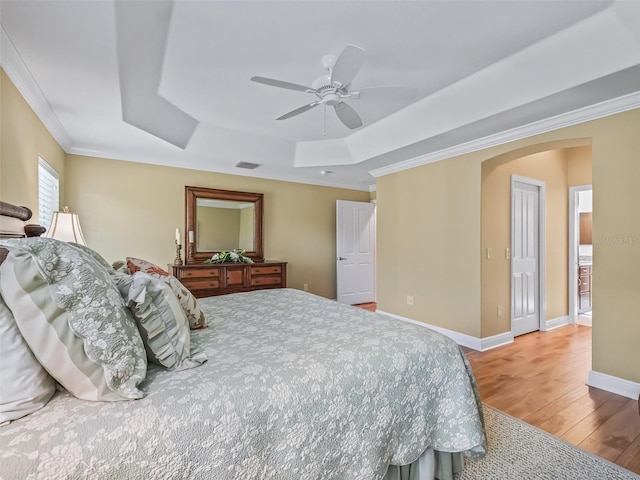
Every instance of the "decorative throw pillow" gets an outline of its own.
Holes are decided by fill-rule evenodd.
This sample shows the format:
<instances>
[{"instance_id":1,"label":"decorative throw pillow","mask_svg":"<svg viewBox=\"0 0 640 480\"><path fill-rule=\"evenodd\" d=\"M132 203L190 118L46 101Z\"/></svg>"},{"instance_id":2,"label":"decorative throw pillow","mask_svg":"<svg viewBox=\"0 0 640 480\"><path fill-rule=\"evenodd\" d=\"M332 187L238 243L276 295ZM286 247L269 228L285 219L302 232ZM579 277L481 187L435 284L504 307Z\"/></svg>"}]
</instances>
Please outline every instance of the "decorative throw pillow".
<instances>
[{"instance_id":1,"label":"decorative throw pillow","mask_svg":"<svg viewBox=\"0 0 640 480\"><path fill-rule=\"evenodd\" d=\"M132 274L139 271L143 272L154 277L161 279L171 287L186 315L191 329L199 329L207 327L206 318L195 297L178 279L159 267L145 260L131 257L126 258L127 267Z\"/></svg>"},{"instance_id":2,"label":"decorative throw pillow","mask_svg":"<svg viewBox=\"0 0 640 480\"><path fill-rule=\"evenodd\" d=\"M145 260L137 258L131 257L126 257L126 263L128 268L131 274L140 271L156 277L166 277L171 276L169 272L154 264Z\"/></svg>"},{"instance_id":3,"label":"decorative throw pillow","mask_svg":"<svg viewBox=\"0 0 640 480\"><path fill-rule=\"evenodd\" d=\"M208 359L204 353L191 356L189 323L184 312L171 288L161 280L139 271L131 275L116 275L114 279L126 303L132 312L146 348L149 361L159 364L171 370L180 370L196 367Z\"/></svg>"},{"instance_id":4,"label":"decorative throw pillow","mask_svg":"<svg viewBox=\"0 0 640 480\"><path fill-rule=\"evenodd\" d=\"M76 397L96 401L111 401L140 398L144 395L137 386L145 379L147 362L144 346L133 319L111 277L110 273L90 255L66 243L47 238L35 237L21 240L0 240L0 244L11 251L0 268L0 290L7 304L12 311L21 333L36 358L57 381Z\"/></svg>"},{"instance_id":5,"label":"decorative throw pillow","mask_svg":"<svg viewBox=\"0 0 640 480\"><path fill-rule=\"evenodd\" d=\"M16 324L12 313L0 295L0 365L2 369L0 384L0 426L27 415L41 408L48 402L55 392L55 381L38 362L24 340Z\"/></svg>"}]
</instances>

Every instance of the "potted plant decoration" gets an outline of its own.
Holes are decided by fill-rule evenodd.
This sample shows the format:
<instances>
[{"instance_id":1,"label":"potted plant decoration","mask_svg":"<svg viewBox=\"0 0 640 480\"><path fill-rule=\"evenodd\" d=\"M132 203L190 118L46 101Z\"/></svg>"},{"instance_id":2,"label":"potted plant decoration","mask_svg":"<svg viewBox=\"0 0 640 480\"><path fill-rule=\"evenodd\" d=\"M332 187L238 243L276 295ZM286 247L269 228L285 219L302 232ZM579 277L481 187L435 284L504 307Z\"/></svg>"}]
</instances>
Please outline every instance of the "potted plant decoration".
<instances>
[{"instance_id":1,"label":"potted plant decoration","mask_svg":"<svg viewBox=\"0 0 640 480\"><path fill-rule=\"evenodd\" d=\"M253 260L245 255L246 251L245 250L233 249L234 250L226 251L224 250L220 252L216 253L209 259L204 261L205 264L230 263L247 263L249 264L254 263Z\"/></svg>"}]
</instances>

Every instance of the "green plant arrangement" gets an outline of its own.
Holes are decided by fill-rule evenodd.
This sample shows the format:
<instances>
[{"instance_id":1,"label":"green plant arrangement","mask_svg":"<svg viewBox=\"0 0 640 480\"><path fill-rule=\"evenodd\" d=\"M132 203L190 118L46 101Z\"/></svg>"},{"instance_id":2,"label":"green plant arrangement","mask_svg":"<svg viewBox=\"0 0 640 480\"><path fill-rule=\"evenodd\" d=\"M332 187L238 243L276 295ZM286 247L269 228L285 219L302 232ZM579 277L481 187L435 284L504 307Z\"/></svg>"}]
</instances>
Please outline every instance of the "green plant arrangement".
<instances>
[{"instance_id":1,"label":"green plant arrangement","mask_svg":"<svg viewBox=\"0 0 640 480\"><path fill-rule=\"evenodd\" d=\"M234 249L229 251L222 251L213 255L210 259L204 261L205 264L230 263L247 263L249 264L254 263L253 260L245 255L245 250Z\"/></svg>"}]
</instances>

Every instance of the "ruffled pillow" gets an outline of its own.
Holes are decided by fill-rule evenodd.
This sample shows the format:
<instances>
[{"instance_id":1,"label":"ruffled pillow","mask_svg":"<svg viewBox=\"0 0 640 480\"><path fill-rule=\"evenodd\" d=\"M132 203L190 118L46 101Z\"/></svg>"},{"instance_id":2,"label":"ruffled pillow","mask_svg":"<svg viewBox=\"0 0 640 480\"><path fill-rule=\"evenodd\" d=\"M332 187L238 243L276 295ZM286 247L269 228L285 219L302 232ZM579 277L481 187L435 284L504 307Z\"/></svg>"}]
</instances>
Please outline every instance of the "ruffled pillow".
<instances>
[{"instance_id":1,"label":"ruffled pillow","mask_svg":"<svg viewBox=\"0 0 640 480\"><path fill-rule=\"evenodd\" d=\"M204 353L191 355L190 334L189 323L178 301L171 288L161 280L139 271L131 275L114 275L114 280L122 296L133 314L147 351L148 360L172 370L180 370L196 367L208 359Z\"/></svg>"},{"instance_id":2,"label":"ruffled pillow","mask_svg":"<svg viewBox=\"0 0 640 480\"><path fill-rule=\"evenodd\" d=\"M189 323L191 329L199 329L207 327L206 318L195 297L178 279L160 267L145 260L132 257L127 257L125 262L130 273L143 272L153 277L160 279L170 286L176 296L188 319Z\"/></svg>"},{"instance_id":3,"label":"ruffled pillow","mask_svg":"<svg viewBox=\"0 0 640 480\"><path fill-rule=\"evenodd\" d=\"M0 268L0 290L7 304L12 311L19 329L37 360L57 381L76 397L96 401L110 401L141 398L144 394L137 386L145 379L147 364L145 348L132 316L111 278L111 274L93 256L74 246L53 239L35 237L26 239L0 240L0 244L11 251Z\"/></svg>"}]
</instances>

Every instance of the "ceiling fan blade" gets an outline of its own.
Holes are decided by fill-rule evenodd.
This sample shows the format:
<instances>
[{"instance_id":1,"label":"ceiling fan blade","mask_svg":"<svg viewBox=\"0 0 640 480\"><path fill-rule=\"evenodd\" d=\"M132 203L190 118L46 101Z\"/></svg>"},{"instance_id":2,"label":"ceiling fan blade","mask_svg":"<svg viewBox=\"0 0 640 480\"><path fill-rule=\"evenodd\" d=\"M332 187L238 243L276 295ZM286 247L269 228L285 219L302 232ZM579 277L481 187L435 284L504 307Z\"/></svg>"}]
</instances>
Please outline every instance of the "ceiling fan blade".
<instances>
[{"instance_id":1,"label":"ceiling fan blade","mask_svg":"<svg viewBox=\"0 0 640 480\"><path fill-rule=\"evenodd\" d=\"M378 86L376 87L367 87L351 92L351 97L377 101L409 101L414 100L417 96L418 92L417 88L396 86Z\"/></svg>"},{"instance_id":2,"label":"ceiling fan blade","mask_svg":"<svg viewBox=\"0 0 640 480\"><path fill-rule=\"evenodd\" d=\"M358 72L364 63L366 55L366 51L360 47L348 44L336 60L331 73L331 85L338 83L342 86L348 85Z\"/></svg>"},{"instance_id":3,"label":"ceiling fan blade","mask_svg":"<svg viewBox=\"0 0 640 480\"><path fill-rule=\"evenodd\" d=\"M311 109L320 104L320 102L313 102L313 103L306 105L303 106L284 114L277 118L275 119L278 120L282 120L287 119L300 114Z\"/></svg>"},{"instance_id":4,"label":"ceiling fan blade","mask_svg":"<svg viewBox=\"0 0 640 480\"><path fill-rule=\"evenodd\" d=\"M338 117L344 125L351 129L355 129L361 127L363 124L361 119L357 112L351 107L344 102L340 102L334 106L335 111Z\"/></svg>"},{"instance_id":5,"label":"ceiling fan blade","mask_svg":"<svg viewBox=\"0 0 640 480\"><path fill-rule=\"evenodd\" d=\"M316 90L312 88L284 81L263 77L257 76L251 77L251 81L281 88L305 92L316 93Z\"/></svg>"}]
</instances>

